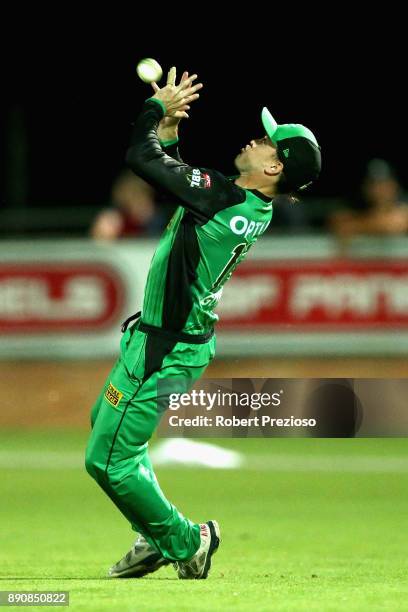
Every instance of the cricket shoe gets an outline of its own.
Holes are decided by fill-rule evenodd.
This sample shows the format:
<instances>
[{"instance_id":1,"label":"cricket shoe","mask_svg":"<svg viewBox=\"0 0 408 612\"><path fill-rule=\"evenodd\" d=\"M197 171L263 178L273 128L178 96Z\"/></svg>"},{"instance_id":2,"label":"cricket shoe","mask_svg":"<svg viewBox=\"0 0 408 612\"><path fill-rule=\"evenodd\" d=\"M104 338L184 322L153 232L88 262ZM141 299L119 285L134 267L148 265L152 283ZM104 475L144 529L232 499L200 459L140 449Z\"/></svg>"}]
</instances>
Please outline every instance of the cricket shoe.
<instances>
[{"instance_id":1,"label":"cricket shoe","mask_svg":"<svg viewBox=\"0 0 408 612\"><path fill-rule=\"evenodd\" d=\"M131 550L119 561L109 569L108 576L115 578L138 578L157 570L163 566L172 563L163 557L157 550L150 545L142 535L139 535Z\"/></svg>"},{"instance_id":2,"label":"cricket shoe","mask_svg":"<svg viewBox=\"0 0 408 612\"><path fill-rule=\"evenodd\" d=\"M206 579L211 566L211 557L218 549L220 542L220 529L218 524L215 520L211 520L206 523L200 525L201 544L198 550L190 560L185 562L176 562L174 565L180 579Z\"/></svg>"}]
</instances>

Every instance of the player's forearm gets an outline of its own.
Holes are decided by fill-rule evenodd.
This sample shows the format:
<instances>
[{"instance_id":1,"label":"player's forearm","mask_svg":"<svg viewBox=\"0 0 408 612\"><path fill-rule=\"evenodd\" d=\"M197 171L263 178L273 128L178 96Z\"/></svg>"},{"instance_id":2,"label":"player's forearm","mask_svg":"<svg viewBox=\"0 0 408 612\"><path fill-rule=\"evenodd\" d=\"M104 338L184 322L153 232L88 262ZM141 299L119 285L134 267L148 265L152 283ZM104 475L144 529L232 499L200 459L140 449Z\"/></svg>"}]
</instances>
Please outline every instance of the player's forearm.
<instances>
[{"instance_id":1,"label":"player's forearm","mask_svg":"<svg viewBox=\"0 0 408 612\"><path fill-rule=\"evenodd\" d=\"M156 102L148 100L145 104L135 123L131 138L131 142L126 154L126 163L135 173L142 172L152 159L159 158L164 154L159 139L157 131L160 121L164 115L164 108Z\"/></svg>"},{"instance_id":2,"label":"player's forearm","mask_svg":"<svg viewBox=\"0 0 408 612\"><path fill-rule=\"evenodd\" d=\"M178 134L178 122L171 125L166 125L166 117L160 121L158 129L158 135L160 143L164 150L166 154L180 162L183 163L183 161L179 153L178 146L179 139Z\"/></svg>"},{"instance_id":3,"label":"player's forearm","mask_svg":"<svg viewBox=\"0 0 408 612\"><path fill-rule=\"evenodd\" d=\"M167 147L177 143L179 139L178 132L178 125L172 126L164 126L159 124L157 132L158 137L162 146Z\"/></svg>"},{"instance_id":4,"label":"player's forearm","mask_svg":"<svg viewBox=\"0 0 408 612\"><path fill-rule=\"evenodd\" d=\"M172 158L180 164L184 163L179 154L177 145L178 139L162 141L161 136L174 137L177 133L177 126L169 126L168 131L160 131L160 123L163 111L157 102L147 101L141 113L137 119L134 127L131 139L131 144L126 154L126 163L132 170L132 171L146 179L150 178L157 181L157 175L161 173L160 165L163 158Z\"/></svg>"}]
</instances>

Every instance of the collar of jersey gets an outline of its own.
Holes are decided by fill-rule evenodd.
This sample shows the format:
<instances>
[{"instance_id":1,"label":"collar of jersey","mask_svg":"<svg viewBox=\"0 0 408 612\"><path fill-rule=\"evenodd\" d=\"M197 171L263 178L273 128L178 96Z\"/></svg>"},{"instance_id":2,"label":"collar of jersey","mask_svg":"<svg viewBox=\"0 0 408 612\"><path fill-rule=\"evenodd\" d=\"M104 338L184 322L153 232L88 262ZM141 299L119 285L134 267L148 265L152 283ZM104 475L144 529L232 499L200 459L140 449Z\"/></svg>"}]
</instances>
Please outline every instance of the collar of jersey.
<instances>
[{"instance_id":1,"label":"collar of jersey","mask_svg":"<svg viewBox=\"0 0 408 612\"><path fill-rule=\"evenodd\" d=\"M265 195L259 191L255 189L247 189L245 190L249 191L259 198L265 202L269 203L272 202L272 198L269 197ZM232 182L234 182L236 178L237 178L241 175L237 174L235 175L226 177ZM241 187L241 189L245 189L244 187Z\"/></svg>"},{"instance_id":2,"label":"collar of jersey","mask_svg":"<svg viewBox=\"0 0 408 612\"><path fill-rule=\"evenodd\" d=\"M265 202L269 203L273 200L272 199L261 192L255 189L248 189L248 191L249 191L255 195L257 197Z\"/></svg>"}]
</instances>

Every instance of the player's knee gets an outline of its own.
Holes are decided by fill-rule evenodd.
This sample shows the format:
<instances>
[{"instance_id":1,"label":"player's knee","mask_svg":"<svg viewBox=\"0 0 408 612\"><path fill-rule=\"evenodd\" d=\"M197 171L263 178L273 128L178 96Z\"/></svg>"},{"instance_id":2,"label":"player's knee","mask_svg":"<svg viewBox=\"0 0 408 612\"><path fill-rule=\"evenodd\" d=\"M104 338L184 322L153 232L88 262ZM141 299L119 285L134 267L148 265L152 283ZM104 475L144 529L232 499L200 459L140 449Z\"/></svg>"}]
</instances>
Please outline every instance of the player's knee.
<instances>
[{"instance_id":1,"label":"player's knee","mask_svg":"<svg viewBox=\"0 0 408 612\"><path fill-rule=\"evenodd\" d=\"M112 457L106 468L105 475L107 481L112 488L116 490L121 488L123 484L129 476L140 476L140 467L134 457L118 458L120 457ZM135 488L140 484L140 478L138 478L133 480Z\"/></svg>"}]
</instances>

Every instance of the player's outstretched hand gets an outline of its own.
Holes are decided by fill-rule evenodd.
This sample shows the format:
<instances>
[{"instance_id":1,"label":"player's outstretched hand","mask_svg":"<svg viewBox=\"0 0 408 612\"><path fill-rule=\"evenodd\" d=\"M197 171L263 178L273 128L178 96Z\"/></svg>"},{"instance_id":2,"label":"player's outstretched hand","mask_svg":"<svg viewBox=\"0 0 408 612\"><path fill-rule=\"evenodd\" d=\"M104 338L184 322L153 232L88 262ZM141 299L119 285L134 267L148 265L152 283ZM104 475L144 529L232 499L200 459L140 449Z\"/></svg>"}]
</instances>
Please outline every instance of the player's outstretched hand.
<instances>
[{"instance_id":1,"label":"player's outstretched hand","mask_svg":"<svg viewBox=\"0 0 408 612\"><path fill-rule=\"evenodd\" d=\"M160 89L156 83L151 83L155 93L153 97L162 101L166 108L166 117L170 117L178 119L184 118L188 118L187 109L188 111L191 103L200 97L197 91L203 87L203 83L192 84L197 78L196 74L189 76L185 71L180 81L179 85L175 85L176 77L176 68L174 67L169 70L166 86Z\"/></svg>"},{"instance_id":2,"label":"player's outstretched hand","mask_svg":"<svg viewBox=\"0 0 408 612\"><path fill-rule=\"evenodd\" d=\"M185 117L165 116L161 119L159 126L159 137L161 132L163 131L162 140L169 140L173 138L173 134L172 129L176 129L182 118L189 118L189 115L185 112ZM167 84L174 85L175 87L177 73L176 68L172 67L168 73L167 80ZM187 71L184 71L179 84L183 82L188 78L189 74ZM155 81L152 85L155 94L157 93L160 89ZM187 111L190 110L190 106L187 106L186 110Z\"/></svg>"}]
</instances>

